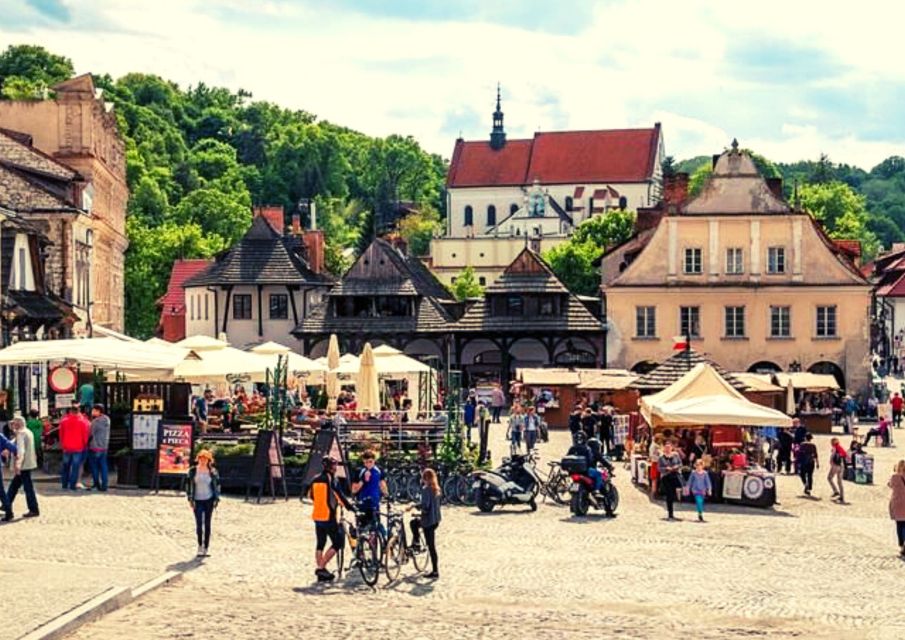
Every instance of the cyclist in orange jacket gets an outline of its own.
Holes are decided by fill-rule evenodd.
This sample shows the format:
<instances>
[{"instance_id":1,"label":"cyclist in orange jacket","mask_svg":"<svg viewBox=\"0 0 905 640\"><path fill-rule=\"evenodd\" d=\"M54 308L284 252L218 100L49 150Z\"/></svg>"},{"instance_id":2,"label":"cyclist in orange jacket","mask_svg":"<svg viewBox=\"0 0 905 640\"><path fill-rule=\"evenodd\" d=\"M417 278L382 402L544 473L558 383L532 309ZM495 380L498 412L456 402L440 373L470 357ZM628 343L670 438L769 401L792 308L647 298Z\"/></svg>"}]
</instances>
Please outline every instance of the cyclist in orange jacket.
<instances>
[{"instance_id":1,"label":"cyclist in orange jacket","mask_svg":"<svg viewBox=\"0 0 905 640\"><path fill-rule=\"evenodd\" d=\"M335 476L338 461L328 456L322 459L323 472L314 479L309 490L309 495L313 501L312 519L315 523L316 539L316 568L315 573L319 582L334 580L335 575L325 568L345 542L337 518L337 508L340 503L352 512L356 510L344 494ZM324 552L328 538L332 546Z\"/></svg>"}]
</instances>

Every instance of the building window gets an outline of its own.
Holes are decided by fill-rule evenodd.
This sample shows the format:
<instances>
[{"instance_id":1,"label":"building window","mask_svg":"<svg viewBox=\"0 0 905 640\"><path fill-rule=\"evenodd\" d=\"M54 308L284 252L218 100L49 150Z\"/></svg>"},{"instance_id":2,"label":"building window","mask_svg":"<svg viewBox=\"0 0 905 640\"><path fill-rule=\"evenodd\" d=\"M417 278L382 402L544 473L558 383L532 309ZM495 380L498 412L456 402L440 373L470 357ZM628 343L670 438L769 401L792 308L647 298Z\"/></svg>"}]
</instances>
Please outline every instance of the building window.
<instances>
[{"instance_id":1,"label":"building window","mask_svg":"<svg viewBox=\"0 0 905 640\"><path fill-rule=\"evenodd\" d=\"M519 316L523 315L524 306L522 296L509 296L506 300L507 316Z\"/></svg>"},{"instance_id":2,"label":"building window","mask_svg":"<svg viewBox=\"0 0 905 640\"><path fill-rule=\"evenodd\" d=\"M574 207L574 202L572 197L570 196L566 196L565 201L566 212L572 212Z\"/></svg>"},{"instance_id":3,"label":"building window","mask_svg":"<svg viewBox=\"0 0 905 640\"><path fill-rule=\"evenodd\" d=\"M732 338L740 338L745 336L745 306L725 306L725 336Z\"/></svg>"},{"instance_id":4,"label":"building window","mask_svg":"<svg viewBox=\"0 0 905 640\"><path fill-rule=\"evenodd\" d=\"M791 314L789 306L770 306L770 336L776 338L787 337L791 336L790 322Z\"/></svg>"},{"instance_id":5,"label":"building window","mask_svg":"<svg viewBox=\"0 0 905 640\"><path fill-rule=\"evenodd\" d=\"M237 320L245 320L252 319L252 296L249 294L235 294L233 297L233 318Z\"/></svg>"},{"instance_id":6,"label":"building window","mask_svg":"<svg viewBox=\"0 0 905 640\"><path fill-rule=\"evenodd\" d=\"M205 320L209 320L209 302L210 300L209 295L205 294L204 299L204 318Z\"/></svg>"},{"instance_id":7,"label":"building window","mask_svg":"<svg viewBox=\"0 0 905 640\"><path fill-rule=\"evenodd\" d=\"M519 205L515 203L511 203L509 208L510 214L511 215L515 214L518 210L519 209Z\"/></svg>"},{"instance_id":8,"label":"building window","mask_svg":"<svg viewBox=\"0 0 905 640\"><path fill-rule=\"evenodd\" d=\"M466 205L464 211L464 226L473 226L473 209L471 205Z\"/></svg>"},{"instance_id":9,"label":"building window","mask_svg":"<svg viewBox=\"0 0 905 640\"><path fill-rule=\"evenodd\" d=\"M696 306L682 306L680 309L680 332L682 336L700 337L700 308Z\"/></svg>"},{"instance_id":10,"label":"building window","mask_svg":"<svg viewBox=\"0 0 905 640\"><path fill-rule=\"evenodd\" d=\"M828 306L817 306L817 316L816 335L819 337L837 337L836 305L830 305Z\"/></svg>"},{"instance_id":11,"label":"building window","mask_svg":"<svg viewBox=\"0 0 905 640\"><path fill-rule=\"evenodd\" d=\"M730 275L744 274L743 253L743 248L728 248L726 254L726 273Z\"/></svg>"},{"instance_id":12,"label":"building window","mask_svg":"<svg viewBox=\"0 0 905 640\"><path fill-rule=\"evenodd\" d=\"M539 315L544 316L551 316L555 314L555 309L554 300L550 297L542 297L539 302Z\"/></svg>"},{"instance_id":13,"label":"building window","mask_svg":"<svg viewBox=\"0 0 905 640\"><path fill-rule=\"evenodd\" d=\"M768 247L768 256L767 271L771 274L780 274L785 273L785 254L784 247Z\"/></svg>"},{"instance_id":14,"label":"building window","mask_svg":"<svg viewBox=\"0 0 905 640\"><path fill-rule=\"evenodd\" d=\"M270 319L279 320L283 320L288 319L288 294L270 294L269 301Z\"/></svg>"},{"instance_id":15,"label":"building window","mask_svg":"<svg viewBox=\"0 0 905 640\"><path fill-rule=\"evenodd\" d=\"M487 208L487 226L496 226L496 210L495 205L490 204Z\"/></svg>"},{"instance_id":16,"label":"building window","mask_svg":"<svg viewBox=\"0 0 905 640\"><path fill-rule=\"evenodd\" d=\"M636 337L643 338L649 338L656 337L656 307L652 306L636 306Z\"/></svg>"},{"instance_id":17,"label":"building window","mask_svg":"<svg viewBox=\"0 0 905 640\"><path fill-rule=\"evenodd\" d=\"M195 298L193 295L188 297L189 305L189 310L190 320L195 320Z\"/></svg>"},{"instance_id":18,"label":"building window","mask_svg":"<svg viewBox=\"0 0 905 640\"><path fill-rule=\"evenodd\" d=\"M684 255L684 274L702 274L702 248L686 248Z\"/></svg>"},{"instance_id":19,"label":"building window","mask_svg":"<svg viewBox=\"0 0 905 640\"><path fill-rule=\"evenodd\" d=\"M478 280L479 280L479 285L484 286L486 285L486 277L482 276L480 276Z\"/></svg>"}]
</instances>

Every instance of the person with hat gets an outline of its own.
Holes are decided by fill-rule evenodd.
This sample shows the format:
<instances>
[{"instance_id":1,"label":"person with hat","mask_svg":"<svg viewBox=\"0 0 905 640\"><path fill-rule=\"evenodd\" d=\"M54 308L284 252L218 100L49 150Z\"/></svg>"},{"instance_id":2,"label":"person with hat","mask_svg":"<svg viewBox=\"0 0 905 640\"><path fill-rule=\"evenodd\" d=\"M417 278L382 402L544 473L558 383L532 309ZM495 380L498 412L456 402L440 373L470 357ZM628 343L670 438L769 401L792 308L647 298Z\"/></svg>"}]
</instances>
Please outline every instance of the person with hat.
<instances>
[{"instance_id":1,"label":"person with hat","mask_svg":"<svg viewBox=\"0 0 905 640\"><path fill-rule=\"evenodd\" d=\"M187 497L195 516L198 549L197 557L207 557L210 543L212 515L219 502L220 494L220 484L219 475L214 463L214 456L210 450L202 449L196 456L195 465L191 466L188 472L187 487Z\"/></svg>"},{"instance_id":2,"label":"person with hat","mask_svg":"<svg viewBox=\"0 0 905 640\"><path fill-rule=\"evenodd\" d=\"M337 518L337 509L340 503L347 509L354 512L355 508L345 495L336 479L337 461L328 455L322 459L322 471L312 482L309 489L309 496L313 502L312 519L315 525L316 541L316 550L315 554L316 566L315 574L319 582L332 581L336 576L326 568L337 552L344 544L344 537ZM324 551L329 538L332 547Z\"/></svg>"}]
</instances>

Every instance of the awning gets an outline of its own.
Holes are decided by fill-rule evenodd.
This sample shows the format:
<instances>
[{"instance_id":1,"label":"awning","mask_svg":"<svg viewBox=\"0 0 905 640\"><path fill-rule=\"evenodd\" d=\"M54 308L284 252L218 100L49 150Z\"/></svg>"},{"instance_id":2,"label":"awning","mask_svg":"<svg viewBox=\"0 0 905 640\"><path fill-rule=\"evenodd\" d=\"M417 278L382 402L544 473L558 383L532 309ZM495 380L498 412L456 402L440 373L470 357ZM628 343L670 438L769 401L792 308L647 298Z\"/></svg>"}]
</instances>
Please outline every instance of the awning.
<instances>
[{"instance_id":1,"label":"awning","mask_svg":"<svg viewBox=\"0 0 905 640\"><path fill-rule=\"evenodd\" d=\"M759 392L784 392L784 388L773 384L771 374L762 374L742 372L732 372L731 375L746 386L746 391Z\"/></svg>"},{"instance_id":2,"label":"awning","mask_svg":"<svg viewBox=\"0 0 905 640\"><path fill-rule=\"evenodd\" d=\"M190 354L190 350L176 347L162 348L158 345L128 342L111 338L89 338L85 339L51 340L19 342L0 351L0 364L14 365L53 362L71 361L110 370L127 371L154 371L161 375L170 375L175 367Z\"/></svg>"},{"instance_id":3,"label":"awning","mask_svg":"<svg viewBox=\"0 0 905 640\"><path fill-rule=\"evenodd\" d=\"M775 373L778 382L782 387L786 387L791 382L794 389L812 391L837 390L840 388L835 376L828 374L818 374L806 372Z\"/></svg>"},{"instance_id":4,"label":"awning","mask_svg":"<svg viewBox=\"0 0 905 640\"><path fill-rule=\"evenodd\" d=\"M2 298L2 313L9 321L28 322L39 324L54 324L68 319L77 320L72 305L55 295L23 290L10 290Z\"/></svg>"}]
</instances>

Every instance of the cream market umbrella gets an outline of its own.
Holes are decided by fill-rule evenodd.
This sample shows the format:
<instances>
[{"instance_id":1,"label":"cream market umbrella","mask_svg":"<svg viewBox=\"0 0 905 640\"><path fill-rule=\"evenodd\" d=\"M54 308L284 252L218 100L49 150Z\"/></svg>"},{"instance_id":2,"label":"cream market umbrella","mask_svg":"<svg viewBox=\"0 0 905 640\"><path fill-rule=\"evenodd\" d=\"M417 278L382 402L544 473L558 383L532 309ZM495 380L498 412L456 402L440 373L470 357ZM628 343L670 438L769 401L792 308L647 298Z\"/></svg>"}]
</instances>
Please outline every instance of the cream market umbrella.
<instances>
[{"instance_id":1,"label":"cream market umbrella","mask_svg":"<svg viewBox=\"0 0 905 640\"><path fill-rule=\"evenodd\" d=\"M315 361L293 351L288 347L275 342L267 342L249 349L249 351L264 359L271 368L276 366L278 356L282 355L284 359L284 365L294 377L299 378L319 377L326 369L325 365Z\"/></svg>"},{"instance_id":2,"label":"cream market umbrella","mask_svg":"<svg viewBox=\"0 0 905 640\"><path fill-rule=\"evenodd\" d=\"M325 391L327 395L327 413L335 413L337 405L337 399L340 388L337 370L340 364L340 357L338 341L335 334L331 334L329 341L327 355L327 370L325 378Z\"/></svg>"},{"instance_id":3,"label":"cream market umbrella","mask_svg":"<svg viewBox=\"0 0 905 640\"><path fill-rule=\"evenodd\" d=\"M374 355L370 343L366 343L360 358L356 389L357 406L360 411L372 414L379 412L380 408L379 387L378 374Z\"/></svg>"},{"instance_id":4,"label":"cream market umbrella","mask_svg":"<svg viewBox=\"0 0 905 640\"><path fill-rule=\"evenodd\" d=\"M786 390L786 413L789 415L794 415L796 411L796 405L794 393L794 386L791 378L788 382Z\"/></svg>"},{"instance_id":5,"label":"cream market umbrella","mask_svg":"<svg viewBox=\"0 0 905 640\"><path fill-rule=\"evenodd\" d=\"M246 381L265 382L268 363L260 356L231 347L227 342L201 335L195 335L178 342L178 346L190 349L195 357L186 358L174 368L173 375L188 382L199 384L204 383L233 383Z\"/></svg>"}]
</instances>

